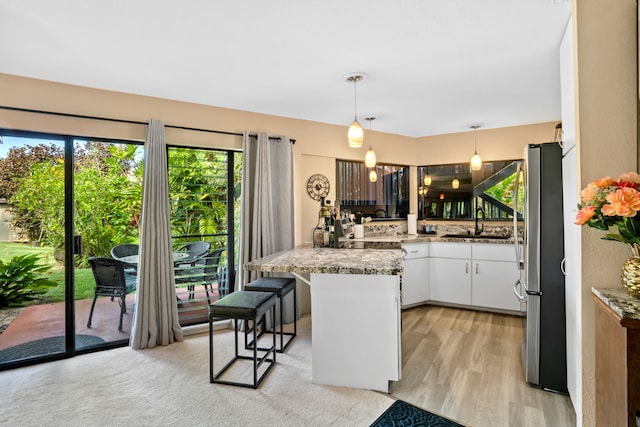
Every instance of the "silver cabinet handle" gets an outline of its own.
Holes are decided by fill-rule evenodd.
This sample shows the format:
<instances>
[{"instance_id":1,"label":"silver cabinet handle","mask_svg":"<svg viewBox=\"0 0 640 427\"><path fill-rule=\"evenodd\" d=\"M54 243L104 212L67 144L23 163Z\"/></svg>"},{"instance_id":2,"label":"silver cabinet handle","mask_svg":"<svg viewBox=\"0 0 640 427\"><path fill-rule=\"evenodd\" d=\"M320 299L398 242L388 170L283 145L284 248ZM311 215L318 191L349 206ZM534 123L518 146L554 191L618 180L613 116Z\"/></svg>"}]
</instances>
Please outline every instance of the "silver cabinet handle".
<instances>
[{"instance_id":1,"label":"silver cabinet handle","mask_svg":"<svg viewBox=\"0 0 640 427\"><path fill-rule=\"evenodd\" d=\"M469 272L469 264L467 263L465 263L465 273L468 274Z\"/></svg>"},{"instance_id":2,"label":"silver cabinet handle","mask_svg":"<svg viewBox=\"0 0 640 427\"><path fill-rule=\"evenodd\" d=\"M478 272L478 263L476 263L475 266L475 273L477 276Z\"/></svg>"},{"instance_id":3,"label":"silver cabinet handle","mask_svg":"<svg viewBox=\"0 0 640 427\"><path fill-rule=\"evenodd\" d=\"M563 258L560 265L561 271L565 277L567 275L566 270L566 258L567 257Z\"/></svg>"}]
</instances>

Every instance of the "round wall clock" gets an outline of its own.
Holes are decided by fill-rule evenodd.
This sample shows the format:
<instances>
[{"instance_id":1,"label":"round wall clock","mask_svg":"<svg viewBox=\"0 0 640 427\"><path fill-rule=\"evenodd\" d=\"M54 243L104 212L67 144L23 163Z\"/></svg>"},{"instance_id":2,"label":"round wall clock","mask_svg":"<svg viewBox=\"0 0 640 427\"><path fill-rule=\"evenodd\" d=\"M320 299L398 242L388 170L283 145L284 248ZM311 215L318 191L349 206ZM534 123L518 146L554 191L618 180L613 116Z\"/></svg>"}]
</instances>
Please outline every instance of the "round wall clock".
<instances>
[{"instance_id":1,"label":"round wall clock","mask_svg":"<svg viewBox=\"0 0 640 427\"><path fill-rule=\"evenodd\" d=\"M315 200L319 201L321 197L325 197L328 195L330 187L329 181L327 177L321 174L315 174L308 178L307 185L307 191L310 197Z\"/></svg>"}]
</instances>

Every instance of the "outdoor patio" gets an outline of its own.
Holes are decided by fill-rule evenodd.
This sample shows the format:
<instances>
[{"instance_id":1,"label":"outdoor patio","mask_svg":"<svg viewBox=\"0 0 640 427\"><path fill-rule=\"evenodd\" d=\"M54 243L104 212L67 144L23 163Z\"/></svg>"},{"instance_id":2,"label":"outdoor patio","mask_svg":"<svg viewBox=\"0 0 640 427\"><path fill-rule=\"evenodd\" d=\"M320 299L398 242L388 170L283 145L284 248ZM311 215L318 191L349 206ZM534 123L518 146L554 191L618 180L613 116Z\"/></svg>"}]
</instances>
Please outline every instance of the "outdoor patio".
<instances>
[{"instance_id":1,"label":"outdoor patio","mask_svg":"<svg viewBox=\"0 0 640 427\"><path fill-rule=\"evenodd\" d=\"M4 315L9 318L19 312L6 329L0 333L0 351L21 344L46 338L64 335L65 309L63 301L58 303L34 305L20 309L3 310ZM87 322L91 307L92 299L75 300L76 320L75 324L76 335L100 337L106 343L129 339L133 320L133 313L136 295L133 293L126 296L127 313L123 315L123 331L118 331L120 309L117 301L113 301L108 297L98 297L93 315L91 328L87 328ZM187 288L177 288L176 293L178 298L178 313L181 326L186 326L206 322L208 318L208 304L203 286L197 286L193 299L189 299L189 294ZM218 299L218 291L214 285L213 292L209 292L212 303Z\"/></svg>"}]
</instances>

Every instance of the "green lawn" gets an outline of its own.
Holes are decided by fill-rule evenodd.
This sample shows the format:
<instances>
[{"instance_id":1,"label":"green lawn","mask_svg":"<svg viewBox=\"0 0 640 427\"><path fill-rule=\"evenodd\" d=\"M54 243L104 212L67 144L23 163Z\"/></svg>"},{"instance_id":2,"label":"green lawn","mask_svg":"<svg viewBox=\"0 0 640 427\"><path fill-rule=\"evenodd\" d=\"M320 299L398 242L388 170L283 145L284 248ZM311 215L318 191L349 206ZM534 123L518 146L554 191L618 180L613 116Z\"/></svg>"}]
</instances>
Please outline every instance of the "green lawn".
<instances>
[{"instance_id":1,"label":"green lawn","mask_svg":"<svg viewBox=\"0 0 640 427\"><path fill-rule=\"evenodd\" d=\"M64 289L65 271L63 265L55 260L52 247L34 247L27 244L17 243L4 243L0 242L0 260L6 262L17 256L32 254L39 255L43 264L51 267L48 276L49 279L57 283L58 285L49 289L44 296L48 302L53 302L64 301ZM75 268L75 299L84 299L93 298L95 283L91 270L88 268Z\"/></svg>"}]
</instances>

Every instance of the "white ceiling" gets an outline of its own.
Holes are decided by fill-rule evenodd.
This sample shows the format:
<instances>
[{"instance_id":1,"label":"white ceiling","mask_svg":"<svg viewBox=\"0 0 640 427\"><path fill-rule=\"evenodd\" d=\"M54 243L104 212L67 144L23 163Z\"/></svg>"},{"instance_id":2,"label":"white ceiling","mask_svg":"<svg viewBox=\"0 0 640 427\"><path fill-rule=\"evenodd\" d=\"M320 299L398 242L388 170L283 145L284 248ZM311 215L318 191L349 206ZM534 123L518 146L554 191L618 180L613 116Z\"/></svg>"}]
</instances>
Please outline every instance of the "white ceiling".
<instances>
[{"instance_id":1,"label":"white ceiling","mask_svg":"<svg viewBox=\"0 0 640 427\"><path fill-rule=\"evenodd\" d=\"M482 124L482 129L560 120L560 101L558 48L570 14L570 2L553 0L139 0L0 0L0 72L66 83L348 126L354 117L354 84L345 82L345 75L354 72L366 72L367 78L357 85L357 112L361 123L367 127L363 117L376 116L372 129L416 137L469 130L471 124Z\"/></svg>"}]
</instances>

